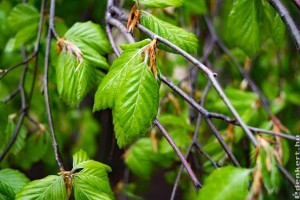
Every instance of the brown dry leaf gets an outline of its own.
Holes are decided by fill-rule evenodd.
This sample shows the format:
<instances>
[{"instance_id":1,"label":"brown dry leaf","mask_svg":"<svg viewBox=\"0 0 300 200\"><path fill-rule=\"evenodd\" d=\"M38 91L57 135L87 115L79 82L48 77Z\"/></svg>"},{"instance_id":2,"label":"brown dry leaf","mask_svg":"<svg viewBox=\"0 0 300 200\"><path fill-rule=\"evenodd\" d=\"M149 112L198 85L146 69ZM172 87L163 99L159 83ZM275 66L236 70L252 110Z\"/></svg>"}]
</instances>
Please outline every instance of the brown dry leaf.
<instances>
[{"instance_id":1,"label":"brown dry leaf","mask_svg":"<svg viewBox=\"0 0 300 200\"><path fill-rule=\"evenodd\" d=\"M73 176L74 176L73 172L69 171L61 171L60 174L63 175L64 182L65 184L68 197L68 199L70 198L72 191Z\"/></svg>"},{"instance_id":2,"label":"brown dry leaf","mask_svg":"<svg viewBox=\"0 0 300 200\"><path fill-rule=\"evenodd\" d=\"M157 74L156 59L156 52L157 40L155 37L149 45L149 46L145 51L146 57L145 59L149 60L149 66L154 75L157 80L158 78Z\"/></svg>"},{"instance_id":3,"label":"brown dry leaf","mask_svg":"<svg viewBox=\"0 0 300 200\"><path fill-rule=\"evenodd\" d=\"M127 25L127 31L131 33L133 32L134 28L135 28L137 23L139 20L140 14L140 10L138 10L136 5L134 5L131 10L129 14Z\"/></svg>"},{"instance_id":4,"label":"brown dry leaf","mask_svg":"<svg viewBox=\"0 0 300 200\"><path fill-rule=\"evenodd\" d=\"M74 56L78 59L79 63L75 71L77 71L81 65L83 61L83 54L79 48L76 45L69 41L63 38L61 38L57 41L57 45L58 53L62 53L60 52L65 51Z\"/></svg>"}]
</instances>

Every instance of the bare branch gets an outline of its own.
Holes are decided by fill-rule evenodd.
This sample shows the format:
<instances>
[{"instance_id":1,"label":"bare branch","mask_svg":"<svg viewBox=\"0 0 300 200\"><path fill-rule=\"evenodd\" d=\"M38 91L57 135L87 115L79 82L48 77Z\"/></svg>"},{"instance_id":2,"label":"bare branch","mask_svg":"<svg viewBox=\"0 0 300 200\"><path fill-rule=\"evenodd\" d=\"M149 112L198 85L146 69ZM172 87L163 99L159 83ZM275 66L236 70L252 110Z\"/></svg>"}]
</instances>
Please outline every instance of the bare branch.
<instances>
[{"instance_id":1,"label":"bare branch","mask_svg":"<svg viewBox=\"0 0 300 200\"><path fill-rule=\"evenodd\" d=\"M50 134L52 139L52 144L54 151L56 161L61 171L64 171L65 169L63 164L62 157L59 151L58 145L56 139L54 128L53 124L52 115L49 98L48 85L48 75L49 69L50 49L52 35L54 28L55 7L55 0L51 0L50 11L49 27L48 30L46 47L45 52L45 58L44 73L43 84L43 88L45 99L45 103L47 112L47 116L50 130Z\"/></svg>"},{"instance_id":2,"label":"bare branch","mask_svg":"<svg viewBox=\"0 0 300 200\"><path fill-rule=\"evenodd\" d=\"M196 177L194 173L190 167L190 165L189 165L184 157L174 142L170 137L164 128L157 119L154 121L154 125L158 127L161 132L167 140L174 150L184 166L186 170L193 182L197 190L202 187L202 186Z\"/></svg>"}]
</instances>

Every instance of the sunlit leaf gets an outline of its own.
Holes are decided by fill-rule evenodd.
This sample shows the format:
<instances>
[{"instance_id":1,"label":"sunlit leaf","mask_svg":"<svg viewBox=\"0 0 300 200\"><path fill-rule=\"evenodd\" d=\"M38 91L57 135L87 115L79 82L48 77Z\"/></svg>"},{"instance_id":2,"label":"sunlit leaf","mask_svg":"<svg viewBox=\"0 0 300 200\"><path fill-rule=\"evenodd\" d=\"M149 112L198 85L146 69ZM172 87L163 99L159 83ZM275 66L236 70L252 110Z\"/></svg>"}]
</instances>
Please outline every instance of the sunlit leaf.
<instances>
[{"instance_id":1,"label":"sunlit leaf","mask_svg":"<svg viewBox=\"0 0 300 200\"><path fill-rule=\"evenodd\" d=\"M62 176L51 175L42 179L33 181L29 183L17 194L16 198L17 200L38 199L67 199L66 188L64 182L64 180Z\"/></svg>"},{"instance_id":2,"label":"sunlit leaf","mask_svg":"<svg viewBox=\"0 0 300 200\"><path fill-rule=\"evenodd\" d=\"M141 24L152 31L156 34L168 40L181 48L189 53L196 53L198 48L198 40L195 35L183 29L168 23L144 11L141 11L140 22ZM159 44L158 47L164 50L174 53L176 53L175 51L168 47L164 45Z\"/></svg>"}]
</instances>

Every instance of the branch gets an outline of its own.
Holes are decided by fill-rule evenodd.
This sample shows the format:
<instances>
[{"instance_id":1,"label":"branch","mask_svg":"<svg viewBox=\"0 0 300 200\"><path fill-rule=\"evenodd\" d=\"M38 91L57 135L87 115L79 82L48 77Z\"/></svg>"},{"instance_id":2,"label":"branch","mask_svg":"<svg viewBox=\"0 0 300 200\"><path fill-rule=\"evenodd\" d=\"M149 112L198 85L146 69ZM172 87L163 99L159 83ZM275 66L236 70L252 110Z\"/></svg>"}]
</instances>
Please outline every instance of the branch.
<instances>
[{"instance_id":1,"label":"branch","mask_svg":"<svg viewBox=\"0 0 300 200\"><path fill-rule=\"evenodd\" d=\"M151 31L143 26L139 24L137 24L137 28L138 28L152 38L158 38L156 39L174 50L180 54L194 65L204 72L212 84L223 101L234 116L240 124L242 128L245 132L250 140L254 146L257 146L257 140L241 118L240 116L232 105L230 101L227 97L223 91L223 90L215 78L217 74L212 72L212 71L192 56L179 47L175 45L169 41L155 34Z\"/></svg>"},{"instance_id":2,"label":"branch","mask_svg":"<svg viewBox=\"0 0 300 200\"><path fill-rule=\"evenodd\" d=\"M52 144L54 151L56 161L61 171L65 171L64 165L63 164L62 157L59 151L58 145L56 139L53 123L52 118L52 114L49 100L48 83L49 62L51 41L54 28L55 7L55 0L51 0L50 11L49 27L48 30L46 47L45 52L45 60L44 71L43 84L43 88L45 99L46 108L47 112L47 116L50 130L50 134L52 139Z\"/></svg>"},{"instance_id":3,"label":"branch","mask_svg":"<svg viewBox=\"0 0 300 200\"><path fill-rule=\"evenodd\" d=\"M205 19L206 23L209 31L213 38L213 39L218 45L228 56L240 72L242 75L247 81L249 85L253 92L254 92L259 96L260 100L262 103L268 116L270 117L272 114L269 107L269 103L265 96L264 95L260 90L258 87L250 77L249 75L238 62L234 56L231 53L224 43L223 43L214 30L211 20L209 19L207 15L206 14Z\"/></svg>"},{"instance_id":4,"label":"branch","mask_svg":"<svg viewBox=\"0 0 300 200\"><path fill-rule=\"evenodd\" d=\"M189 165L184 157L174 142L170 137L164 128L157 119L154 121L154 125L158 127L161 132L167 140L173 149L174 150L181 161L181 162L184 166L186 170L193 182L197 190L203 186L199 183L199 182L194 173L190 167L190 165Z\"/></svg>"},{"instance_id":5,"label":"branch","mask_svg":"<svg viewBox=\"0 0 300 200\"><path fill-rule=\"evenodd\" d=\"M24 85L26 77L28 66L27 62L25 62L19 84L17 90L16 90L11 94L16 94L19 92L21 96L21 113L16 126L12 135L8 143L5 147L3 151L0 155L0 162L1 162L9 151L12 146L15 142L17 138L21 127L25 116L27 111L26 96L24 89ZM24 61L28 60L26 56L26 55L24 47L23 48L22 46L21 51L23 58ZM10 95L10 97L14 96L15 95Z\"/></svg>"},{"instance_id":6,"label":"branch","mask_svg":"<svg viewBox=\"0 0 300 200\"><path fill-rule=\"evenodd\" d=\"M290 33L293 40L294 40L298 53L300 54L300 34L299 30L296 25L287 9L285 7L280 0L268 0L268 1L270 4L280 16ZM296 2L299 3L299 2L300 1Z\"/></svg>"},{"instance_id":7,"label":"branch","mask_svg":"<svg viewBox=\"0 0 300 200\"><path fill-rule=\"evenodd\" d=\"M240 166L234 155L232 153L230 149L225 142L214 125L212 123L210 118L209 117L209 112L198 104L195 100L191 98L178 87L165 77L162 75L160 75L160 80L163 82L173 90L191 105L196 109L197 109L199 113L200 113L211 129L213 133L218 140L221 145L228 156L229 158L235 166Z\"/></svg>"}]
</instances>

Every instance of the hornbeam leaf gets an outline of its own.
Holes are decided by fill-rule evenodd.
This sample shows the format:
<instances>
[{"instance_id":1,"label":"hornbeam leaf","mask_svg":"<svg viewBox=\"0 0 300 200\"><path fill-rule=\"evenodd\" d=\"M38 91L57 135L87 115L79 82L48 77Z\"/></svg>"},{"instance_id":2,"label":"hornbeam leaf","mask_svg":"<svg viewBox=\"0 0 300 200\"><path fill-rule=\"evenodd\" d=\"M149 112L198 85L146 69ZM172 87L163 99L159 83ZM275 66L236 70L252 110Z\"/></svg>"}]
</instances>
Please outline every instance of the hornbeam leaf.
<instances>
[{"instance_id":1,"label":"hornbeam leaf","mask_svg":"<svg viewBox=\"0 0 300 200\"><path fill-rule=\"evenodd\" d=\"M75 199L79 200L92 199L103 199L108 200L113 199L113 194L111 190L107 173L111 171L111 168L108 166L99 162L93 160L89 160L87 155L84 151L80 150L80 151L73 155L73 167L72 171L74 172L78 169L80 169L80 172L74 173L73 184L74 193Z\"/></svg>"},{"instance_id":2,"label":"hornbeam leaf","mask_svg":"<svg viewBox=\"0 0 300 200\"><path fill-rule=\"evenodd\" d=\"M197 53L198 45L198 40L195 35L183 29L173 25L161 20L154 16L144 11L141 11L140 19L140 23L144 26L152 31L156 34L170 41L184 50L189 53ZM160 44L159 43L158 48L165 50L169 52L176 53L174 50L164 45Z\"/></svg>"},{"instance_id":3,"label":"hornbeam leaf","mask_svg":"<svg viewBox=\"0 0 300 200\"><path fill-rule=\"evenodd\" d=\"M104 32L100 27L100 26L90 21L82 23L78 22L73 25L66 33L64 37L68 40L72 42L76 43L76 41L80 43L84 43L88 44L91 48L94 48L97 52L101 54L101 55L106 54L111 52L111 46Z\"/></svg>"},{"instance_id":4,"label":"hornbeam leaf","mask_svg":"<svg viewBox=\"0 0 300 200\"><path fill-rule=\"evenodd\" d=\"M95 95L94 108L92 110L97 111L101 109L112 108L115 104L115 100L118 93L119 96L118 89L122 86L124 78L127 76L128 69L134 66L138 65L138 63L142 62L142 53L150 42L150 40L145 40L140 42L132 44L123 45L123 52L121 56L114 61L110 69L108 74L104 77Z\"/></svg>"},{"instance_id":5,"label":"hornbeam leaf","mask_svg":"<svg viewBox=\"0 0 300 200\"><path fill-rule=\"evenodd\" d=\"M22 173L16 170L10 169L4 169L0 171L0 198L3 199L11 199L11 200L15 199L15 195L29 182L29 179Z\"/></svg>"},{"instance_id":6,"label":"hornbeam leaf","mask_svg":"<svg viewBox=\"0 0 300 200\"><path fill-rule=\"evenodd\" d=\"M63 176L50 175L42 179L33 181L27 184L16 196L16 200L38 199L67 199L66 186L65 187Z\"/></svg>"},{"instance_id":7,"label":"hornbeam leaf","mask_svg":"<svg viewBox=\"0 0 300 200\"><path fill-rule=\"evenodd\" d=\"M203 188L202 187L198 194L197 200L204 200L208 199L213 200L220 200L218 199L226 200L230 200L234 199L238 200L242 200L246 199L248 193L249 177L251 170L248 169L236 168L229 166L228 167L224 167L217 169L210 174L205 181Z\"/></svg>"},{"instance_id":8,"label":"hornbeam leaf","mask_svg":"<svg viewBox=\"0 0 300 200\"><path fill-rule=\"evenodd\" d=\"M120 57L115 60L109 72L99 86L95 96L94 111L107 108L113 108L113 117L115 128L115 133L119 147L123 147L139 135L146 131L151 125L157 113L158 108L159 90L159 84L148 65L148 57L145 52L149 46L150 40L145 40L138 43L126 45L122 47L124 51Z\"/></svg>"},{"instance_id":9,"label":"hornbeam leaf","mask_svg":"<svg viewBox=\"0 0 300 200\"><path fill-rule=\"evenodd\" d=\"M124 79L124 83L119 93L117 98L115 107L113 111L116 138L119 146L122 147L129 143L138 136L146 131L151 126L154 119L157 114L159 99L159 84L156 80L153 74L145 61L136 66L132 66L128 71L127 75Z\"/></svg>"},{"instance_id":10,"label":"hornbeam leaf","mask_svg":"<svg viewBox=\"0 0 300 200\"><path fill-rule=\"evenodd\" d=\"M157 8L174 7L178 7L182 6L182 5L184 1L185 0L166 0L168 1L164 0L134 0L135 2L139 2L139 4L141 4L151 8Z\"/></svg>"},{"instance_id":11,"label":"hornbeam leaf","mask_svg":"<svg viewBox=\"0 0 300 200\"><path fill-rule=\"evenodd\" d=\"M230 33L230 37L235 45L240 48L252 58L258 51L260 46L259 27L257 19L257 9L256 7L257 1L241 0L236 0L233 4L229 15L228 20L227 28Z\"/></svg>"},{"instance_id":12,"label":"hornbeam leaf","mask_svg":"<svg viewBox=\"0 0 300 200\"><path fill-rule=\"evenodd\" d=\"M97 25L91 22L86 22L84 23L76 23L68 30L64 37L58 40L58 46L59 56L57 62L56 68L57 86L59 95L66 103L72 107L77 106L87 93L89 92L99 84L104 76L104 73L96 68L100 68L104 70L108 70L109 66L105 58L101 55L110 52L110 46L101 28Z\"/></svg>"}]
</instances>

